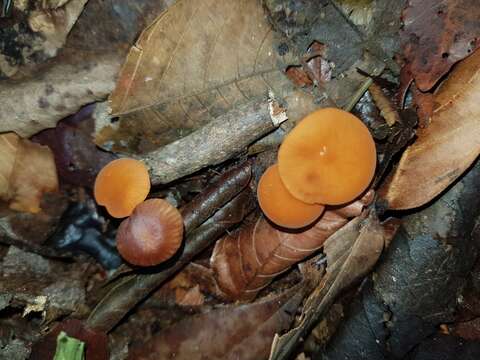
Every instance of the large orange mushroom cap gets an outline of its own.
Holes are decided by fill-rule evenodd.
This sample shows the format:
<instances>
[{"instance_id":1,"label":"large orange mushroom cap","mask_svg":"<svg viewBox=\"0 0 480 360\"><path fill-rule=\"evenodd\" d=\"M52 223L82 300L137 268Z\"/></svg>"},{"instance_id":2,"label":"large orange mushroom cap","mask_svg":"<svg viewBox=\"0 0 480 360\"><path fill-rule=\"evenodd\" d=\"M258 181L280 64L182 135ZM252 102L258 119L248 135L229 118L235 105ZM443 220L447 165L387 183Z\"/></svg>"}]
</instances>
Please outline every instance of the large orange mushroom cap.
<instances>
[{"instance_id":1,"label":"large orange mushroom cap","mask_svg":"<svg viewBox=\"0 0 480 360\"><path fill-rule=\"evenodd\" d=\"M150 190L150 180L147 168L142 162L134 159L126 158L122 158L113 161L106 165L99 173L96 178L94 188L94 195L98 204L105 206L110 215L116 218L121 218L130 216L136 206L145 200Z\"/></svg>"},{"instance_id":2,"label":"large orange mushroom cap","mask_svg":"<svg viewBox=\"0 0 480 360\"><path fill-rule=\"evenodd\" d=\"M302 120L287 136L279 149L278 158L279 171L282 181L289 192L296 198L307 203L315 203L331 205L339 205L353 200L366 190L372 179L376 168L376 153L375 144L367 127L355 116L345 111L333 108L325 108L312 113Z\"/></svg>"},{"instance_id":3,"label":"large orange mushroom cap","mask_svg":"<svg viewBox=\"0 0 480 360\"><path fill-rule=\"evenodd\" d=\"M316 220L323 212L324 206L316 204L307 204L296 199L290 194L283 184L280 178L277 165L271 165L265 172L260 179L257 190L257 195L260 207L264 213L271 221L280 226L287 228L299 228L307 226Z\"/></svg>"}]
</instances>

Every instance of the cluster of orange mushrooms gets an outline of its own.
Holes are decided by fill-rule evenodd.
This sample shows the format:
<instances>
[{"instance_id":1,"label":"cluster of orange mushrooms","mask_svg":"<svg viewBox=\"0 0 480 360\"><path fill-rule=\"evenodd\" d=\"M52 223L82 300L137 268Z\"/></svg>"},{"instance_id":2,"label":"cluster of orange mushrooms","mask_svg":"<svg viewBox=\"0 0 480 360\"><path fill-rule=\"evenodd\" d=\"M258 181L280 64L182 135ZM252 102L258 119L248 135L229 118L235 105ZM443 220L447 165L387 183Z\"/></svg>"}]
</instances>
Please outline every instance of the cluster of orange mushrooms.
<instances>
[{"instance_id":1,"label":"cluster of orange mushrooms","mask_svg":"<svg viewBox=\"0 0 480 360\"><path fill-rule=\"evenodd\" d=\"M120 224L116 238L118 251L125 260L134 265L143 266L151 266L156 265L172 257L181 245L183 236L183 220L179 211L165 200L159 199L151 199L145 200L150 190L150 180L147 168L143 163L137 160L126 158L122 158L109 163L97 175L94 187L94 195L98 204L105 206L109 214L116 218L129 217Z\"/></svg>"},{"instance_id":2,"label":"cluster of orange mushrooms","mask_svg":"<svg viewBox=\"0 0 480 360\"><path fill-rule=\"evenodd\" d=\"M374 141L368 129L361 120L348 112L333 108L325 108L312 113L302 120L285 138L278 152L278 163L267 169L260 180L257 191L258 200L263 213L274 223L282 227L294 229L310 225L322 215L326 205L341 205L353 201L365 191L371 182L376 168L376 150Z\"/></svg>"},{"instance_id":3,"label":"cluster of orange mushrooms","mask_svg":"<svg viewBox=\"0 0 480 360\"><path fill-rule=\"evenodd\" d=\"M292 130L282 143L278 153L278 163L268 168L259 181L257 192L259 204L265 215L273 222L281 227L294 229L307 226L319 218L327 205L341 205L354 200L366 190L374 175L376 164L376 151L374 142L367 127L355 116L347 112L332 108L319 110L307 116ZM121 256L131 264L141 266L151 266L156 265L172 257L181 246L183 235L183 220L180 212L166 201L161 199L146 199L150 191L150 180L147 167L138 160L123 158L108 163L97 175L94 188L94 195L98 204L105 206L110 215L116 218L127 218L120 224L117 234L117 247Z\"/></svg>"}]
</instances>

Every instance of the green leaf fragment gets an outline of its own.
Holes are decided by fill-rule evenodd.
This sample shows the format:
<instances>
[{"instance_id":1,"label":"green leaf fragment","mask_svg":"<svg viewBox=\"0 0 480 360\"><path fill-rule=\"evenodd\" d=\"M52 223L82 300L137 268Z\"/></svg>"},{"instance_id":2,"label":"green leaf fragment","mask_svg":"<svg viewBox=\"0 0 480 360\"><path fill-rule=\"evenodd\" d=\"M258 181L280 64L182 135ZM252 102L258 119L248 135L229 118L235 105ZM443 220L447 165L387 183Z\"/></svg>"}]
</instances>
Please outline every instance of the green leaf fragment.
<instances>
[{"instance_id":1,"label":"green leaf fragment","mask_svg":"<svg viewBox=\"0 0 480 360\"><path fill-rule=\"evenodd\" d=\"M73 337L70 337L63 331L58 334L57 340L57 345L55 355L53 360L85 360L84 353L85 347L85 343Z\"/></svg>"}]
</instances>

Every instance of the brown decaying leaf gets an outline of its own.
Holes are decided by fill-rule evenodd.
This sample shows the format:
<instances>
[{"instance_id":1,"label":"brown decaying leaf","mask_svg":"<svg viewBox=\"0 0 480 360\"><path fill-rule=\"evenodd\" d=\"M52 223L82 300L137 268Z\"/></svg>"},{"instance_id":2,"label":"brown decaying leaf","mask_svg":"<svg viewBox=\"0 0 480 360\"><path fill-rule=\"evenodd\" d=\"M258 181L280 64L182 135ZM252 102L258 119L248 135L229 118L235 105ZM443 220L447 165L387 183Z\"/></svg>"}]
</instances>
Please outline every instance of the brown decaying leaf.
<instances>
[{"instance_id":1,"label":"brown decaying leaf","mask_svg":"<svg viewBox=\"0 0 480 360\"><path fill-rule=\"evenodd\" d=\"M270 283L274 277L287 270L293 265L322 247L327 238L347 223L349 218L360 215L364 205L370 203L374 197L371 190L361 199L345 207L333 210L327 210L314 226L305 231L297 232L286 232L272 225L262 216L252 223L247 223L235 232L227 235L216 243L211 259L211 265L220 288L229 300L252 300L258 292Z\"/></svg>"},{"instance_id":2,"label":"brown decaying leaf","mask_svg":"<svg viewBox=\"0 0 480 360\"><path fill-rule=\"evenodd\" d=\"M397 168L390 180L382 186L380 193L388 202L389 209L408 209L418 207L428 202L441 192L465 171L477 157L480 151L480 103L477 96L480 91L480 50L476 52L456 66L449 78L440 87L434 96L435 107L428 127L417 130L418 139L404 153Z\"/></svg>"},{"instance_id":3,"label":"brown decaying leaf","mask_svg":"<svg viewBox=\"0 0 480 360\"><path fill-rule=\"evenodd\" d=\"M28 140L22 139L13 133L8 133L0 135L0 152L1 156L0 169L0 197L9 202L10 208L19 211L35 213L40 211L40 203L43 193L56 191L58 188L58 181L53 154L48 147L33 143Z\"/></svg>"},{"instance_id":4,"label":"brown decaying leaf","mask_svg":"<svg viewBox=\"0 0 480 360\"><path fill-rule=\"evenodd\" d=\"M419 89L423 91L429 91L445 73L446 74L455 63L467 56L480 46L480 28L477 21L480 16L480 8L477 0L410 0L403 14L404 26L401 35L403 46L404 56L407 62L406 66L402 69L402 92L403 94L413 78L414 78Z\"/></svg>"},{"instance_id":5,"label":"brown decaying leaf","mask_svg":"<svg viewBox=\"0 0 480 360\"><path fill-rule=\"evenodd\" d=\"M128 358L132 360L162 359L173 358L180 360L210 359L235 360L233 359L252 360L267 359L274 334L289 328L297 309L305 294L303 282L279 295L269 297L250 304L222 306L211 311L197 316L187 318L165 329L142 346L131 351Z\"/></svg>"},{"instance_id":6,"label":"brown decaying leaf","mask_svg":"<svg viewBox=\"0 0 480 360\"><path fill-rule=\"evenodd\" d=\"M172 137L172 130L177 131L176 138L199 128L241 103L265 97L270 88L279 96L288 80L283 74L277 61L279 57L273 45L273 32L265 17L261 2L256 0L201 0L195 1L179 0L144 30L136 44L132 47L119 76L116 88L110 97L113 114L129 114L120 118L120 122L139 123L136 133L147 130L161 137Z\"/></svg>"},{"instance_id":7,"label":"brown decaying leaf","mask_svg":"<svg viewBox=\"0 0 480 360\"><path fill-rule=\"evenodd\" d=\"M300 319L299 325L282 336L276 336L272 345L270 360L286 360L294 349L298 346L298 342L306 335L321 318L330 307L341 292L352 285L368 273L376 263L383 249L385 240L394 235L390 226L386 233L375 212L371 210L367 218L365 213L354 219L326 240L324 247L324 252L327 258L327 267L325 276L317 287L305 301Z\"/></svg>"}]
</instances>

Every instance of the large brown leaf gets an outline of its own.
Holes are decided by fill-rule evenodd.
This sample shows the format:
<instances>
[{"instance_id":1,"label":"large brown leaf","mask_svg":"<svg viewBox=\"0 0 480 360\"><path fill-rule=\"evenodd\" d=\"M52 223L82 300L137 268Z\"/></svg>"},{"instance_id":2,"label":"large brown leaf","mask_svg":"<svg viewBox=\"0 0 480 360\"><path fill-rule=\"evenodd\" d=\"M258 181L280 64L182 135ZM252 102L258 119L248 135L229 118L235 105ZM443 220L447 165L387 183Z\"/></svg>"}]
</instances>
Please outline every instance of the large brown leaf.
<instances>
[{"instance_id":1,"label":"large brown leaf","mask_svg":"<svg viewBox=\"0 0 480 360\"><path fill-rule=\"evenodd\" d=\"M281 360L290 359L289 355L296 347L302 336L305 336L320 319L330 307L339 294L367 274L376 263L383 249L385 240L392 236L396 232L391 230L391 224L385 228L379 223L376 213L372 211L368 217L362 216L356 218L334 234L325 242L324 251L327 257L327 264L326 275L318 286L305 301L299 325L287 333L281 336L276 336L272 346L270 360Z\"/></svg>"},{"instance_id":2,"label":"large brown leaf","mask_svg":"<svg viewBox=\"0 0 480 360\"><path fill-rule=\"evenodd\" d=\"M418 207L428 202L441 192L464 172L477 157L480 151L480 103L477 98L480 91L480 50L476 52L456 66L451 75L440 87L434 96L435 107L428 127L419 129L417 141L405 151L398 166L389 182L382 187L381 194L388 202L391 209L406 209Z\"/></svg>"},{"instance_id":3,"label":"large brown leaf","mask_svg":"<svg viewBox=\"0 0 480 360\"><path fill-rule=\"evenodd\" d=\"M48 192L56 191L58 187L58 182L56 169L53 155L49 148L20 138L15 133L0 134L0 198L9 202L10 208L20 211L35 213L40 211L40 203L43 193Z\"/></svg>"},{"instance_id":4,"label":"large brown leaf","mask_svg":"<svg viewBox=\"0 0 480 360\"><path fill-rule=\"evenodd\" d=\"M477 0L410 0L404 12L404 27L401 35L407 64L402 70L404 89L413 77L419 89L423 91L429 91L445 73L446 74L455 63L467 56L480 45L480 28L477 23L480 16L480 8Z\"/></svg>"},{"instance_id":5,"label":"large brown leaf","mask_svg":"<svg viewBox=\"0 0 480 360\"><path fill-rule=\"evenodd\" d=\"M129 359L143 360L152 359L167 359L174 358L179 360L214 359L231 360L237 359L248 360L259 360L267 358L274 335L289 328L297 309L305 294L305 284L301 283L279 295L273 296L250 304L223 306L203 314L185 319L162 331L142 346L130 352Z\"/></svg>"},{"instance_id":6,"label":"large brown leaf","mask_svg":"<svg viewBox=\"0 0 480 360\"><path fill-rule=\"evenodd\" d=\"M120 74L117 86L110 98L112 110L116 114L132 113L121 118L118 127L119 134L126 131L132 135L146 134L152 138L153 147L167 143L206 124L215 117L224 113L239 103L265 96L270 88L280 95L283 87L289 84L288 80L279 69L279 56L273 45L273 32L264 14L260 0L199 0L195 1L179 0L158 18L151 26L147 27L131 50ZM110 138L116 140L115 132L107 126L99 134L99 139L106 141Z\"/></svg>"},{"instance_id":7,"label":"large brown leaf","mask_svg":"<svg viewBox=\"0 0 480 360\"><path fill-rule=\"evenodd\" d=\"M287 232L273 226L263 217L250 224L246 224L234 233L227 235L217 242L211 258L211 265L220 288L230 300L249 300L255 297L259 291L270 283L274 277L287 270L293 265L322 247L327 238L347 223L349 218L360 214L364 204L369 203L374 195L370 192L363 198L343 208L332 210L327 210L319 221L308 230L299 232Z\"/></svg>"}]
</instances>

